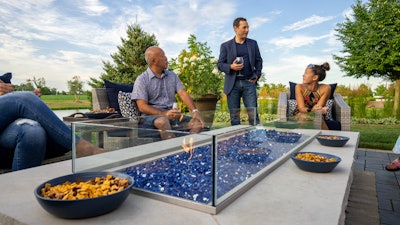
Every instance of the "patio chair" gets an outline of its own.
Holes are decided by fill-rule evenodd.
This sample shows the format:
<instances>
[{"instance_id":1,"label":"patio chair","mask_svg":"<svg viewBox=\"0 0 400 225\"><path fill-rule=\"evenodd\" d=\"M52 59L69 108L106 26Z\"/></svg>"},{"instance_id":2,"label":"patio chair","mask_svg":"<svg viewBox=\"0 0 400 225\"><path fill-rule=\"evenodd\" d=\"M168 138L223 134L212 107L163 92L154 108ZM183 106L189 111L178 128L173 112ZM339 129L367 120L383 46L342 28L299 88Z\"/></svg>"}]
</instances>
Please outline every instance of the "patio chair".
<instances>
[{"instance_id":1,"label":"patio chair","mask_svg":"<svg viewBox=\"0 0 400 225\"><path fill-rule=\"evenodd\" d=\"M136 145L144 144L153 142L156 140L153 138L145 137L141 137L135 132L129 132L126 134L122 132L110 132L106 131L103 133L104 145L104 149L119 149L129 147ZM99 110L104 109L111 106L110 105L107 94L106 88L92 88L92 102L93 110ZM130 127L134 128L138 128L138 121L130 121Z\"/></svg>"},{"instance_id":2,"label":"patio chair","mask_svg":"<svg viewBox=\"0 0 400 225\"><path fill-rule=\"evenodd\" d=\"M333 119L341 123L341 130L346 131L350 131L351 119L351 109L343 99L342 95L335 93L333 98L333 102L332 111ZM278 119L281 121L288 121L288 101L290 98L290 93L285 92L281 92L279 96L278 105ZM320 111L315 112L314 125L314 129L321 129L322 115Z\"/></svg>"}]
</instances>

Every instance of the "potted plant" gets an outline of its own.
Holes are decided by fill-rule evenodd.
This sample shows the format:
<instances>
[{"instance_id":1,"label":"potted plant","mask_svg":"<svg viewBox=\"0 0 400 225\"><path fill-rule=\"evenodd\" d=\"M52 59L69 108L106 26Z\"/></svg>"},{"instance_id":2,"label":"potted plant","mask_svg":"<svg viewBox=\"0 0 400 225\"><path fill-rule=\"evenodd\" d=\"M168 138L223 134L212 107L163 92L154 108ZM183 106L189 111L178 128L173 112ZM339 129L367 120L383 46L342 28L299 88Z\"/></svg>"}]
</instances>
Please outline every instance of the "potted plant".
<instances>
[{"instance_id":1,"label":"potted plant","mask_svg":"<svg viewBox=\"0 0 400 225\"><path fill-rule=\"evenodd\" d=\"M188 39L188 50L185 49L181 51L177 58L172 58L170 62L170 69L176 73L185 87L186 91L191 95L200 111L206 111L215 110L216 104L221 96L223 88L223 73L218 70L217 65L217 59L213 57L211 51L206 42L202 43L197 41L195 36L192 34ZM202 102L210 102L211 107L209 106L203 106Z\"/></svg>"}]
</instances>

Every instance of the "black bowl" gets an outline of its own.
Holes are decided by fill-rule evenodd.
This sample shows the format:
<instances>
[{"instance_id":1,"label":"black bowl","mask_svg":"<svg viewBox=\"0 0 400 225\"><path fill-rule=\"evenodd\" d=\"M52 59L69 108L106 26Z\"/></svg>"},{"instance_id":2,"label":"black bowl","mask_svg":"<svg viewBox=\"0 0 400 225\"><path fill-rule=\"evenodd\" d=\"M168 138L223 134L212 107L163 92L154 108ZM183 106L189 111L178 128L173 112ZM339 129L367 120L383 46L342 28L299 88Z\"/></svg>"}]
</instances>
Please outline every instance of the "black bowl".
<instances>
[{"instance_id":1,"label":"black bowl","mask_svg":"<svg viewBox=\"0 0 400 225\"><path fill-rule=\"evenodd\" d=\"M126 174L114 172L107 172L92 172L76 173L52 179L43 183L35 188L34 194L40 205L48 212L58 217L72 219L87 218L102 215L115 209L125 201L129 194L134 182L132 177ZM130 185L123 190L113 194L96 198L92 198L73 200L60 200L41 197L41 190L47 182L52 186L62 184L67 181L74 182L78 180L87 181L99 177L104 177L109 174L110 174L116 177L128 180L129 184Z\"/></svg>"},{"instance_id":2,"label":"black bowl","mask_svg":"<svg viewBox=\"0 0 400 225\"><path fill-rule=\"evenodd\" d=\"M92 119L103 119L113 115L118 115L118 113L116 112L112 112L114 113L85 113L86 117Z\"/></svg>"},{"instance_id":3,"label":"black bowl","mask_svg":"<svg viewBox=\"0 0 400 225\"><path fill-rule=\"evenodd\" d=\"M334 155L326 154L327 153L309 152L294 152L296 153L292 153L291 157L294 162L300 169L311 172L322 173L326 173L330 172L340 163L341 159L341 158ZM298 154L303 154L306 153L311 153L323 156L329 158L334 158L336 162L316 162L298 159L296 156Z\"/></svg>"},{"instance_id":4,"label":"black bowl","mask_svg":"<svg viewBox=\"0 0 400 225\"><path fill-rule=\"evenodd\" d=\"M276 142L287 143L294 143L298 141L301 138L302 134L294 132L277 132L277 134L275 136L275 140Z\"/></svg>"},{"instance_id":5,"label":"black bowl","mask_svg":"<svg viewBox=\"0 0 400 225\"><path fill-rule=\"evenodd\" d=\"M321 145L333 147L341 147L345 145L349 139L349 137L333 135L318 135L316 138Z\"/></svg>"}]
</instances>

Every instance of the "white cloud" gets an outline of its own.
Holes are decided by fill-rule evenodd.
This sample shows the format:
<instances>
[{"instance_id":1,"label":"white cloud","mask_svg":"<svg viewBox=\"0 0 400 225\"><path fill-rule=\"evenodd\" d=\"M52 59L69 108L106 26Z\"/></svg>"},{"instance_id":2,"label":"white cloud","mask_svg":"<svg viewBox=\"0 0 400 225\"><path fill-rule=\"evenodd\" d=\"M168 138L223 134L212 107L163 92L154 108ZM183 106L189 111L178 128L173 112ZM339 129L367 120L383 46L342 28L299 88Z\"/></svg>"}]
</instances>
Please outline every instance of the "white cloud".
<instances>
[{"instance_id":1,"label":"white cloud","mask_svg":"<svg viewBox=\"0 0 400 225\"><path fill-rule=\"evenodd\" d=\"M83 0L79 6L82 9L85 14L92 16L98 16L109 11L107 6L103 5L97 0Z\"/></svg>"},{"instance_id":2,"label":"white cloud","mask_svg":"<svg viewBox=\"0 0 400 225\"><path fill-rule=\"evenodd\" d=\"M296 31L331 20L344 20L339 16L333 17L327 16L323 17L314 15L285 27L284 37L278 28L273 30L264 28L265 22L274 27L280 27L283 20L272 20L275 16L288 12L285 3L268 4L270 8L258 10L257 5L229 0L201 0L147 1L140 0L116 1L86 0L72 1L36 0L10 1L0 0L0 65L3 72L13 72L13 81L17 84L33 76L44 77L49 87L55 87L61 90L66 90L67 80L78 74L84 81L91 77L98 77L102 72L102 60L111 61L110 54L117 52L117 46L121 45L121 37L126 38L127 25L137 23L149 34L154 34L168 57L175 57L183 48L187 48L187 39L192 33L202 42L207 42L211 48L214 55L218 57L220 44L234 36L232 23L237 14L246 11L251 29L259 36L271 38L267 41L258 41L265 61L264 72L268 74L267 82L285 83L282 79L282 74L293 79L298 79L304 69L305 64L318 61L308 55L311 46L320 60L334 52L337 54L341 43L335 40L333 31L326 30L326 26L319 28L322 34L314 37ZM349 3L340 3L347 6L346 12L342 6L334 14L348 15L351 11L348 7ZM292 14L284 20L297 18L298 14ZM307 6L310 12L316 11Z\"/></svg>"},{"instance_id":3,"label":"white cloud","mask_svg":"<svg viewBox=\"0 0 400 225\"><path fill-rule=\"evenodd\" d=\"M283 31L299 30L316 25L332 19L334 17L328 16L329 17L324 17L313 15L310 17L305 19L294 23L290 25L284 27L282 30Z\"/></svg>"},{"instance_id":4,"label":"white cloud","mask_svg":"<svg viewBox=\"0 0 400 225\"><path fill-rule=\"evenodd\" d=\"M207 42L211 42L216 39L220 41L219 37L223 36L221 27L228 22L230 26L232 19L233 21L232 15L235 10L235 4L227 1L201 1L197 2L196 6L190 6L190 2L189 2L183 0L179 1L170 2L166 5L153 6L149 11L144 5L138 15L139 25L147 32L155 35L161 46L171 58L175 56L186 46L187 40L190 34L194 34L198 39L198 41ZM231 37L233 34L233 29L230 35Z\"/></svg>"},{"instance_id":5,"label":"white cloud","mask_svg":"<svg viewBox=\"0 0 400 225\"><path fill-rule=\"evenodd\" d=\"M329 35L325 35L316 37L313 37L301 35L297 35L291 38L274 38L268 41L268 43L277 46L278 48L282 48L291 49L298 48L304 46L314 44L315 42L329 37Z\"/></svg>"},{"instance_id":6,"label":"white cloud","mask_svg":"<svg viewBox=\"0 0 400 225\"><path fill-rule=\"evenodd\" d=\"M252 29L256 29L261 26L265 23L268 22L269 19L268 18L260 17L254 17L256 18L251 18L249 22L251 22L251 27Z\"/></svg>"},{"instance_id":7,"label":"white cloud","mask_svg":"<svg viewBox=\"0 0 400 225\"><path fill-rule=\"evenodd\" d=\"M331 30L328 36L327 44L330 46L335 47L336 47L336 49L336 50L340 50L341 49L337 49L337 47L341 47L342 45L341 41L337 39L339 38L335 35L338 33L334 30Z\"/></svg>"},{"instance_id":8,"label":"white cloud","mask_svg":"<svg viewBox=\"0 0 400 225\"><path fill-rule=\"evenodd\" d=\"M353 19L353 15L354 13L352 8L346 8L348 9L344 10L343 14L342 14L344 18L347 18L351 20Z\"/></svg>"},{"instance_id":9,"label":"white cloud","mask_svg":"<svg viewBox=\"0 0 400 225\"><path fill-rule=\"evenodd\" d=\"M121 44L119 39L126 36L127 25L138 22L145 31L151 34L155 34L157 39L162 47L166 48L166 53L175 56L185 47L189 34L204 35L199 31L204 29L208 32L221 33L218 29L227 19L232 20L231 15L236 5L226 1L204 2L193 1L189 3L185 1L169 2L165 5L141 5L133 4L129 7L122 7L113 15L108 27L103 26L98 19L93 20L79 16L71 16L55 7L53 1L42 1L38 4L34 1L17 1L9 4L1 3L0 12L5 12L0 17L2 21L0 25L5 25L0 28L1 35L0 62L6 62L7 67L11 68L16 82L22 82L30 76L45 77L49 84L56 83L56 88L66 89L66 80L77 74L84 80L90 77L98 77L102 70L102 60L110 60L109 55L117 51L116 47ZM68 2L69 11L75 7L90 16L105 15L112 12L107 7L98 1L87 0L78 3ZM52 43L53 47L47 47L47 43ZM224 8L223 12L216 5ZM23 61L24 67L18 66ZM41 42L42 48L37 46ZM19 15L13 14L18 11Z\"/></svg>"}]
</instances>

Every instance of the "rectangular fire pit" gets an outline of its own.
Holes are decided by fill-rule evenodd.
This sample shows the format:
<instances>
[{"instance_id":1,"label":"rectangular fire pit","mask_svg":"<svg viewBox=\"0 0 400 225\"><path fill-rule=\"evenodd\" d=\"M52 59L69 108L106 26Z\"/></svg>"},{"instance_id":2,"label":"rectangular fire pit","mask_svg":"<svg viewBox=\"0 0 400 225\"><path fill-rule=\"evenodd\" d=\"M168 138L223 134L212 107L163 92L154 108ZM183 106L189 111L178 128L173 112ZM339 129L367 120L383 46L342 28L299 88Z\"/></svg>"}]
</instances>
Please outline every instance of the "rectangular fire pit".
<instances>
[{"instance_id":1,"label":"rectangular fire pit","mask_svg":"<svg viewBox=\"0 0 400 225\"><path fill-rule=\"evenodd\" d=\"M313 135L307 135L293 132L281 131L260 126L235 126L204 132L199 134L179 133L180 137L121 149L98 155L81 158L73 158L73 172L106 170L123 172L130 175L134 178L134 193L182 206L209 213L216 214L288 159L291 153L299 150L305 145L309 143L318 132ZM76 133L82 128L79 124L74 124ZM140 134L140 129L134 132ZM108 131L113 127L107 126ZM115 129L121 129L118 125ZM89 127L85 127L86 132Z\"/></svg>"}]
</instances>

